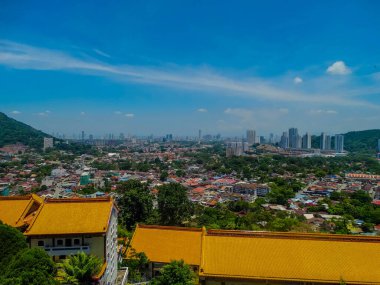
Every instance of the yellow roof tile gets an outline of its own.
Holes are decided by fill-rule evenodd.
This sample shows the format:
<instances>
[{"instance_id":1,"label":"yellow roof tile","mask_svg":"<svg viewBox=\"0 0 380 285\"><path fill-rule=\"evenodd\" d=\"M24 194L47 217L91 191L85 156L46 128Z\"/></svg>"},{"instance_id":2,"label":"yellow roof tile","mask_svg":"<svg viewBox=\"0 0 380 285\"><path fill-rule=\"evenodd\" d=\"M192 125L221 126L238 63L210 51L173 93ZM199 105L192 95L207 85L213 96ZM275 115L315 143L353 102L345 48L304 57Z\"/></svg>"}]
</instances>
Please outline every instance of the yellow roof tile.
<instances>
[{"instance_id":1,"label":"yellow roof tile","mask_svg":"<svg viewBox=\"0 0 380 285\"><path fill-rule=\"evenodd\" d=\"M151 261L156 262L168 263L172 260L184 259L186 263L193 265L200 265L199 275L208 278L213 278L266 281L264 280L277 280L293 282L305 282L338 283L342 279L348 284L380 284L380 274L376 261L380 260L380 237L375 237L293 233L280 233L233 231L208 230L153 226L138 226L131 241L131 246L138 252L145 252Z\"/></svg>"},{"instance_id":2,"label":"yellow roof tile","mask_svg":"<svg viewBox=\"0 0 380 285\"><path fill-rule=\"evenodd\" d=\"M39 210L33 222L25 232L25 235L29 236L34 235L54 235L67 234L104 233L107 231L109 220L113 206L113 200L109 198L102 198L82 199L79 198L75 199L47 199Z\"/></svg>"},{"instance_id":3,"label":"yellow roof tile","mask_svg":"<svg viewBox=\"0 0 380 285\"><path fill-rule=\"evenodd\" d=\"M167 227L144 226L140 225L136 229L133 237L131 243L132 248L136 250L136 252L144 252L150 261L168 263L172 260L178 260L183 259L187 264L196 265L200 265L201 241L202 229L187 228Z\"/></svg>"},{"instance_id":4,"label":"yellow roof tile","mask_svg":"<svg viewBox=\"0 0 380 285\"><path fill-rule=\"evenodd\" d=\"M0 220L4 223L9 225L13 227L16 227L17 222L20 218L29 204L32 197L28 196L24 196L22 197L1 197L0 200Z\"/></svg>"},{"instance_id":5,"label":"yellow roof tile","mask_svg":"<svg viewBox=\"0 0 380 285\"><path fill-rule=\"evenodd\" d=\"M288 234L272 234L241 235L236 236L227 231L225 235L220 231L214 235L211 232L205 236L203 243L204 258L202 262L202 271L200 275L229 278L304 281L334 282L338 283L342 278L346 283L364 284L380 284L380 273L376 261L380 261L380 239L362 238L324 235Z\"/></svg>"}]
</instances>

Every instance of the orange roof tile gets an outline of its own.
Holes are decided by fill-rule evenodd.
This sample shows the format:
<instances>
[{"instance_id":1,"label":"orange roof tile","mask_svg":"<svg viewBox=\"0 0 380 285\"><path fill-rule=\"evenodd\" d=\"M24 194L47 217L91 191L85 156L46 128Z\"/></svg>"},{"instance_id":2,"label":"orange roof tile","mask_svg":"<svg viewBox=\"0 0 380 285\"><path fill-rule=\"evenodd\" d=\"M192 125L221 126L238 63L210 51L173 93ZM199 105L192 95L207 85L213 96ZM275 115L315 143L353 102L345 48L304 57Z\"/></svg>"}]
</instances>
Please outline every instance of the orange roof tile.
<instances>
[{"instance_id":1,"label":"orange roof tile","mask_svg":"<svg viewBox=\"0 0 380 285\"><path fill-rule=\"evenodd\" d=\"M114 207L113 200L108 197L106 198L97 198L83 199L79 198L73 199L47 199L43 205L39 210L36 217L33 222L25 232L25 235L29 236L34 235L57 235L62 234L105 233L107 230L111 212Z\"/></svg>"},{"instance_id":2,"label":"orange roof tile","mask_svg":"<svg viewBox=\"0 0 380 285\"><path fill-rule=\"evenodd\" d=\"M133 238L131 241L132 248L137 252L144 252L150 261L168 263L172 260L177 260L182 259L187 263L193 265L200 265L201 245L201 239L202 231L201 229L169 227L161 227L137 225Z\"/></svg>"},{"instance_id":3,"label":"orange roof tile","mask_svg":"<svg viewBox=\"0 0 380 285\"><path fill-rule=\"evenodd\" d=\"M202 276L221 276L229 278L258 279L276 280L337 282L341 279L358 284L380 284L380 274L373 260L380 260L380 239L357 239L351 237L355 242L343 238L339 241L339 236L334 238L318 238L318 236L308 235L287 234L283 237L267 234L262 236L256 235L247 236L217 235L207 234L204 239L203 250ZM239 262L230 262L238 256Z\"/></svg>"},{"instance_id":4,"label":"orange roof tile","mask_svg":"<svg viewBox=\"0 0 380 285\"><path fill-rule=\"evenodd\" d=\"M187 264L200 265L200 277L213 278L251 280L277 280L295 282L317 282L338 284L342 278L347 284L380 284L380 272L377 268L376 260L380 260L380 238L376 237L297 233L280 233L210 230L178 228L174 227L141 226L136 229L131 245L139 252L145 252L151 261L167 263L173 260L184 259Z\"/></svg>"},{"instance_id":5,"label":"orange roof tile","mask_svg":"<svg viewBox=\"0 0 380 285\"><path fill-rule=\"evenodd\" d=\"M29 204L31 199L31 196L22 196L20 197L0 197L0 220L6 224L7 224L11 226L16 227L17 222L21 217L25 210Z\"/></svg>"}]
</instances>

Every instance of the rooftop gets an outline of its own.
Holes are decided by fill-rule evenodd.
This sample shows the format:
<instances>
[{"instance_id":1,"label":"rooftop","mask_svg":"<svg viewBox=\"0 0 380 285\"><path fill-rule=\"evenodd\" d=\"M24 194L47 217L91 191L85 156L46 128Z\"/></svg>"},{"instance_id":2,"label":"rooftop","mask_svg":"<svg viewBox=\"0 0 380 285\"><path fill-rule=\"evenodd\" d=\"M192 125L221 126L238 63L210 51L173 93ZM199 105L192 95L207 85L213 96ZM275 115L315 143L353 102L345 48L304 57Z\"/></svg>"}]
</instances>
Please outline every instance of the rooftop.
<instances>
[{"instance_id":1,"label":"rooftop","mask_svg":"<svg viewBox=\"0 0 380 285\"><path fill-rule=\"evenodd\" d=\"M103 198L84 198L68 199L46 199L44 204L40 208L36 217L25 232L25 235L29 236L36 235L51 235L74 234L97 234L104 233L107 231L109 219L113 206L114 208L113 200L108 197Z\"/></svg>"},{"instance_id":2,"label":"rooftop","mask_svg":"<svg viewBox=\"0 0 380 285\"><path fill-rule=\"evenodd\" d=\"M171 260L183 259L187 263L200 266L199 276L215 278L254 280L281 280L305 282L337 283L342 279L348 284L380 284L380 274L376 260L380 260L380 237L344 235L262 232L217 230L152 226L143 226L139 225L136 229L131 245L137 252L141 251L145 252L151 261L167 263Z\"/></svg>"}]
</instances>

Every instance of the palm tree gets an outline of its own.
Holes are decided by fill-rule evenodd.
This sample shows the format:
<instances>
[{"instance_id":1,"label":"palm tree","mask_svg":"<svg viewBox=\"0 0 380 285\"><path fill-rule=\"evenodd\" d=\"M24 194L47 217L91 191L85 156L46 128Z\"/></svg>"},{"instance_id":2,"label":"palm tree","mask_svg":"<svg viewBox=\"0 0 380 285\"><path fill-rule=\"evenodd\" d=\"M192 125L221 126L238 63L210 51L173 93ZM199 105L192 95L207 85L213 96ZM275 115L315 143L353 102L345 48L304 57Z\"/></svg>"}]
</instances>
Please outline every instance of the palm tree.
<instances>
[{"instance_id":1,"label":"palm tree","mask_svg":"<svg viewBox=\"0 0 380 285\"><path fill-rule=\"evenodd\" d=\"M100 272L102 264L102 261L97 257L92 255L88 255L83 252L81 252L76 255L71 256L64 260L61 266L62 270L60 276L63 280L63 283L68 284L89 284L92 277Z\"/></svg>"}]
</instances>

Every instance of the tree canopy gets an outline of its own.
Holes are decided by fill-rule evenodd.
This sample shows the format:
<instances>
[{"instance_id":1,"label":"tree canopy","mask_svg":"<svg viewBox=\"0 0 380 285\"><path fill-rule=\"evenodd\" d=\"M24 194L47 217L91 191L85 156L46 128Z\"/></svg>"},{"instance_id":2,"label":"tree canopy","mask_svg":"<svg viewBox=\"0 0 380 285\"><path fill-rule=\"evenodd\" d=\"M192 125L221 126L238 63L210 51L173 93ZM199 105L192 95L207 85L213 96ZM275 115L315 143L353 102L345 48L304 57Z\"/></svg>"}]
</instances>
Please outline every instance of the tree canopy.
<instances>
[{"instance_id":1,"label":"tree canopy","mask_svg":"<svg viewBox=\"0 0 380 285\"><path fill-rule=\"evenodd\" d=\"M61 265L63 272L61 270L60 274L63 278L66 283L71 284L90 284L93 276L99 273L101 269L103 262L97 257L92 255L88 255L83 252L81 252L76 255L70 256L64 260Z\"/></svg>"},{"instance_id":2,"label":"tree canopy","mask_svg":"<svg viewBox=\"0 0 380 285\"><path fill-rule=\"evenodd\" d=\"M0 220L0 268L4 267L7 262L15 255L22 250L27 248L27 244L24 235L18 230L9 226L4 224Z\"/></svg>"},{"instance_id":3,"label":"tree canopy","mask_svg":"<svg viewBox=\"0 0 380 285\"><path fill-rule=\"evenodd\" d=\"M186 190L183 186L177 183L172 183L168 184L165 184L159 187L158 188L158 198L157 198L161 224L164 225L181 225L185 219L189 218L192 212L193 205L188 199L187 195Z\"/></svg>"},{"instance_id":4,"label":"tree canopy","mask_svg":"<svg viewBox=\"0 0 380 285\"><path fill-rule=\"evenodd\" d=\"M185 264L183 260L178 261L173 261L162 268L159 276L153 279L152 284L155 285L192 285L197 284L195 280L196 276L192 270L189 265Z\"/></svg>"},{"instance_id":5,"label":"tree canopy","mask_svg":"<svg viewBox=\"0 0 380 285\"><path fill-rule=\"evenodd\" d=\"M122 183L117 186L117 190L120 194L119 202L118 204L121 210L120 214L120 218L121 224L130 230L137 223L144 223L149 219L152 214L153 208L153 199L149 189L146 184L143 184L139 181L135 180L131 180L126 182Z\"/></svg>"},{"instance_id":6,"label":"tree canopy","mask_svg":"<svg viewBox=\"0 0 380 285\"><path fill-rule=\"evenodd\" d=\"M52 285L57 283L54 278L56 271L55 264L47 253L43 250L39 248L33 248L31 249L27 249L21 250L18 254L14 255L7 265L0 269L0 285Z\"/></svg>"}]
</instances>

